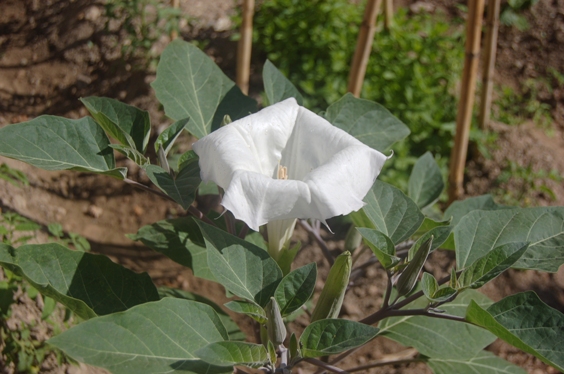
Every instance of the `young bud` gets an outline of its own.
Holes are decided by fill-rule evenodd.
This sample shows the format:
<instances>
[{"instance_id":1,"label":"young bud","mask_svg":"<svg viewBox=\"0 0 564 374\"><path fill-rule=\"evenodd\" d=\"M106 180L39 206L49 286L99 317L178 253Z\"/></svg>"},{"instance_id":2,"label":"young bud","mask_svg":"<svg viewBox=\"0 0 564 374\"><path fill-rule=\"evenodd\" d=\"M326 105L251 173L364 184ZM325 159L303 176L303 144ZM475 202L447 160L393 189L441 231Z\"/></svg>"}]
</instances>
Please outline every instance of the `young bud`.
<instances>
[{"instance_id":1,"label":"young bud","mask_svg":"<svg viewBox=\"0 0 564 374\"><path fill-rule=\"evenodd\" d=\"M352 266L352 260L350 252L346 251L337 257L329 272L326 282L311 317L311 322L314 322L318 320L330 318L337 318L340 311L348 284Z\"/></svg>"},{"instance_id":2,"label":"young bud","mask_svg":"<svg viewBox=\"0 0 564 374\"><path fill-rule=\"evenodd\" d=\"M272 296L270 301L265 308L266 313L268 318L266 326L267 326L268 339L277 347L284 342L287 334L286 328L283 321L278 303L276 301Z\"/></svg>"}]
</instances>

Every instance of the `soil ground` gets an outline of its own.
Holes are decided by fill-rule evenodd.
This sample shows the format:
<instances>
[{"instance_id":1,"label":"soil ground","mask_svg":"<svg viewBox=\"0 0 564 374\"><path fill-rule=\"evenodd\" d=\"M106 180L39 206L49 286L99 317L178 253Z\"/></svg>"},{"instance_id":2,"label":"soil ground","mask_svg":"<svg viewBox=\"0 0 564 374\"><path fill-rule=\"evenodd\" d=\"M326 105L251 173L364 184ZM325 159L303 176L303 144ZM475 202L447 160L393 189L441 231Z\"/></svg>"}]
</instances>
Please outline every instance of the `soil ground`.
<instances>
[{"instance_id":1,"label":"soil ground","mask_svg":"<svg viewBox=\"0 0 564 374\"><path fill-rule=\"evenodd\" d=\"M114 97L149 111L156 132L169 123L160 109L149 84L155 77L153 70L137 69L140 60L122 58L119 43L124 39L118 28L105 29L103 2L91 0L0 0L0 126L24 121L45 113L77 119L87 114L77 98L91 95ZM203 294L221 304L226 301L224 291L219 287L194 278L188 270L166 258L126 238L123 234L136 232L141 226L182 214L175 205L107 177L67 172L46 172L13 160L0 158L0 162L24 172L30 181L29 187L17 187L0 180L0 210L14 211L43 225L59 221L66 232L75 232L89 239L94 252L105 254L132 270L149 272L156 284L177 287ZM471 196L502 190L515 194L516 199L529 205L564 205L564 187L561 181L537 178L526 184L521 180L500 181L500 176L512 161L535 172L555 170L558 175L564 175L564 87L540 93L542 101L550 104L553 123L544 129L529 121L520 125L491 124L489 130L498 134L488 157L472 151L467 172L466 193ZM559 70L564 59L564 1L542 0L527 15L531 28L524 32L508 27L500 28L496 83L517 88L522 81L546 76L549 68ZM230 76L234 75L235 42L229 41L234 3L230 0L191 0L183 3L183 12L192 20L180 30L185 39L206 40L206 51ZM484 292L494 300L532 288L551 306L564 312L564 270L554 274L509 271L484 288ZM348 318L356 319L379 306L385 282L382 272L370 267L346 297L343 314ZM345 368L377 360L413 356L413 352L385 339L377 339L345 362ZM488 349L535 374L556 372L533 357L503 343L497 342ZM317 261L322 279L328 268L317 246L302 229L294 235L306 245L298 257L298 263ZM452 263L451 254L439 252L434 254L428 269L439 277L447 272ZM47 359L40 372L48 373L95 372L93 368L60 366L52 359ZM29 321L39 316L37 306L22 294L16 318ZM430 373L422 363L401 366L388 366L370 372L387 373ZM454 16L461 12L450 0L426 1L430 12L440 8ZM130 178L145 183L149 181L135 165L122 158L117 162L130 168ZM341 245L343 234L330 235L323 232L331 248ZM168 43L165 35L154 47L156 54ZM0 357L0 373L13 373L13 367L4 367ZM412 6L415 0L396 1L396 6ZM44 229L37 234L37 242L45 241L46 235ZM545 183L554 196L536 187ZM259 71L262 62L257 61L252 70ZM250 325L243 323L243 329L250 332ZM293 326L300 329L300 319Z\"/></svg>"}]
</instances>

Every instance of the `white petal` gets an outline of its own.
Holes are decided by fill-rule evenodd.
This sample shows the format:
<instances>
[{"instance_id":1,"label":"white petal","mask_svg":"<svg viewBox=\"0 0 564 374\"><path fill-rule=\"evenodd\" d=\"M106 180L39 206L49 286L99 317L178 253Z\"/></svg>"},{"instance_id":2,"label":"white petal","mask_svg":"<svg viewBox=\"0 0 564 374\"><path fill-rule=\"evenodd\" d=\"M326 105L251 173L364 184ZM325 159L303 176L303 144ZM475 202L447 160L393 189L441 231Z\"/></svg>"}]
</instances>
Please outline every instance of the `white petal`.
<instances>
[{"instance_id":1,"label":"white petal","mask_svg":"<svg viewBox=\"0 0 564 374\"><path fill-rule=\"evenodd\" d=\"M246 170L256 172L269 177L273 176L281 159L281 154L292 132L298 112L298 106L295 99L291 98L266 108L256 113L243 118L221 128L193 144L193 149L200 158L201 177L203 181L213 181L225 190L230 183L234 172L240 170Z\"/></svg>"}]
</instances>

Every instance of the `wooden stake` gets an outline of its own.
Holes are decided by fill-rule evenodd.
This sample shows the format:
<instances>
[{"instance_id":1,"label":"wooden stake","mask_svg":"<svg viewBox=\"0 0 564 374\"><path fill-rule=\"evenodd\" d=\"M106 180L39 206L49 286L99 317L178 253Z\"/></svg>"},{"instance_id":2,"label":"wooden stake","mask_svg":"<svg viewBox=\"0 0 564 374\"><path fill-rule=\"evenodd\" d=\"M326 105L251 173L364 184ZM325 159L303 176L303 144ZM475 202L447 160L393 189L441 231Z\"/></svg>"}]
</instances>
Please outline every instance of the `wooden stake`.
<instances>
[{"instance_id":1,"label":"wooden stake","mask_svg":"<svg viewBox=\"0 0 564 374\"><path fill-rule=\"evenodd\" d=\"M374 37L376 17L381 6L382 0L368 0L365 10L364 16L357 41L355 52L351 66L351 70L349 76L348 91L358 97L360 94L366 71L366 68L370 54Z\"/></svg>"},{"instance_id":2,"label":"wooden stake","mask_svg":"<svg viewBox=\"0 0 564 374\"><path fill-rule=\"evenodd\" d=\"M480 103L479 126L483 130L490 120L492 94L493 88L493 79L495 68L497 45L497 40L499 24L500 0L488 0L487 19L487 29L485 41L485 46L484 69L482 80L483 84Z\"/></svg>"},{"instance_id":3,"label":"wooden stake","mask_svg":"<svg viewBox=\"0 0 564 374\"><path fill-rule=\"evenodd\" d=\"M240 30L240 38L238 43L237 60L237 65L236 82L243 93L247 94L249 86L250 67L252 44L253 20L255 1L253 0L243 0L242 23Z\"/></svg>"},{"instance_id":4,"label":"wooden stake","mask_svg":"<svg viewBox=\"0 0 564 374\"><path fill-rule=\"evenodd\" d=\"M393 16L394 12L393 5L393 0L385 0L384 5L385 24L384 25L386 30L390 30L391 27L393 22Z\"/></svg>"},{"instance_id":5,"label":"wooden stake","mask_svg":"<svg viewBox=\"0 0 564 374\"><path fill-rule=\"evenodd\" d=\"M469 0L469 10L466 31L466 46L465 44L466 55L461 86L461 93L458 108L455 141L451 154L449 178L449 204L458 199L464 194L463 183L465 163L467 154L469 135L474 97L480 45L484 5L484 0Z\"/></svg>"},{"instance_id":6,"label":"wooden stake","mask_svg":"<svg viewBox=\"0 0 564 374\"><path fill-rule=\"evenodd\" d=\"M173 29L172 31L171 29L170 36L171 40L176 40L174 39L178 38L178 31L177 29ZM171 1L172 5L172 8L177 9L178 9L180 4L180 0L173 0Z\"/></svg>"}]
</instances>

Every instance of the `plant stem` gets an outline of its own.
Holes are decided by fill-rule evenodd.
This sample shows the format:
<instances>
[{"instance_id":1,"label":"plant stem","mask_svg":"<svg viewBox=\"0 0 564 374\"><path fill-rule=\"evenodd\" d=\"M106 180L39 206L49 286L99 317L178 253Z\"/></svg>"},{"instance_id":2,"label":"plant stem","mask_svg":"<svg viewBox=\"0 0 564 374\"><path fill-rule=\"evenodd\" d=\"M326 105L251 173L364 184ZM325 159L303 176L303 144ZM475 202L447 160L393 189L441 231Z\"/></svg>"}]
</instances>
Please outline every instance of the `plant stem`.
<instances>
[{"instance_id":1,"label":"plant stem","mask_svg":"<svg viewBox=\"0 0 564 374\"><path fill-rule=\"evenodd\" d=\"M347 374L348 372L346 371L329 364L317 359L313 358L307 358L303 360L311 364L319 367L334 373Z\"/></svg>"},{"instance_id":2,"label":"plant stem","mask_svg":"<svg viewBox=\"0 0 564 374\"><path fill-rule=\"evenodd\" d=\"M328 261L331 267L333 265L334 261L334 259L329 250L325 242L318 232L304 220L298 220L299 224L313 237L320 247L322 251L322 252Z\"/></svg>"},{"instance_id":3,"label":"plant stem","mask_svg":"<svg viewBox=\"0 0 564 374\"><path fill-rule=\"evenodd\" d=\"M350 373L359 371L372 368L384 366L389 365L399 365L412 363L417 362L423 362L423 359L419 358L414 358L412 359L407 359L392 361L377 362L372 364L369 364L352 368L346 371Z\"/></svg>"}]
</instances>

